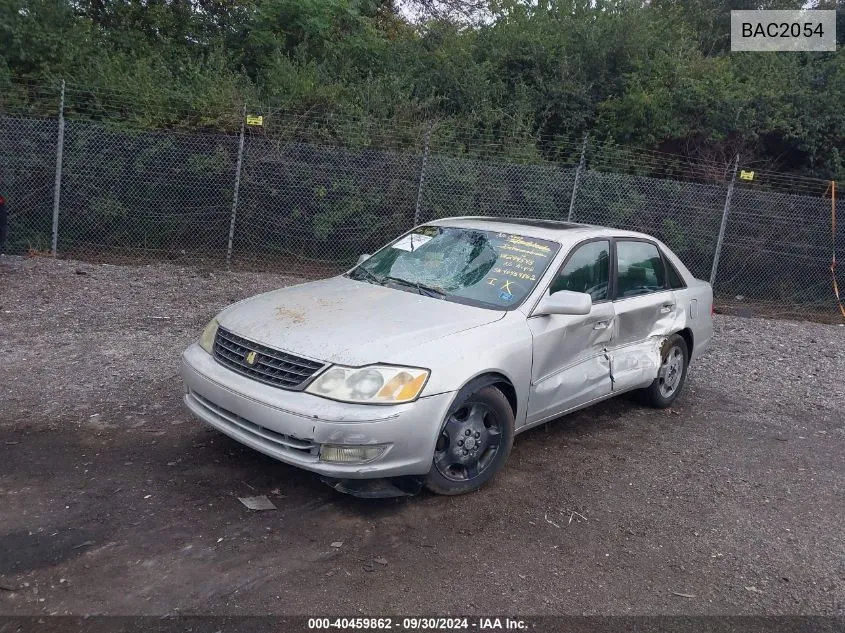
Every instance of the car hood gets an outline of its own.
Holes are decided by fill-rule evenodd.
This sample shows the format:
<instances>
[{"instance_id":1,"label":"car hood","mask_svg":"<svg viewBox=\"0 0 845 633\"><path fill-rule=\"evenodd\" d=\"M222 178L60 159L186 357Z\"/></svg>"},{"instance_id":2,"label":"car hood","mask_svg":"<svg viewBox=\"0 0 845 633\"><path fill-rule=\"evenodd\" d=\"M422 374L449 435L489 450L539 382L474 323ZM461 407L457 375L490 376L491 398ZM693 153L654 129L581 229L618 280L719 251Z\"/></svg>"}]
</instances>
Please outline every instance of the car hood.
<instances>
[{"instance_id":1,"label":"car hood","mask_svg":"<svg viewBox=\"0 0 845 633\"><path fill-rule=\"evenodd\" d=\"M407 351L417 346L501 319L506 313L451 302L410 292L340 277L328 279L281 289L253 297L227 308L219 317L221 326L239 335L270 347L312 359L355 366L379 362L407 362Z\"/></svg>"}]
</instances>

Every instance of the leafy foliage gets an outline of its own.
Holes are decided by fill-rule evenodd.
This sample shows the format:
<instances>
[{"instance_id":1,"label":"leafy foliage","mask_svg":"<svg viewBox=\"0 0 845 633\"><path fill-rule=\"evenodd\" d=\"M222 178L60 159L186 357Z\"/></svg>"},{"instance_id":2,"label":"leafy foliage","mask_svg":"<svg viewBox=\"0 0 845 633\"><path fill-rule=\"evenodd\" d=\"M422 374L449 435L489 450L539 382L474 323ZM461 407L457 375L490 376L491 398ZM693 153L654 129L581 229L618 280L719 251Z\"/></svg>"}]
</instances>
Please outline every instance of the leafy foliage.
<instances>
[{"instance_id":1,"label":"leafy foliage","mask_svg":"<svg viewBox=\"0 0 845 633\"><path fill-rule=\"evenodd\" d=\"M729 53L729 10L737 8L787 8L805 5L802 0L536 0L491 0L485 4L416 0L400 3L386 0L23 0L0 3L0 88L11 79L44 82L61 78L85 90L70 91L67 108L101 119L126 121L147 128L179 125L197 128L231 129L239 124L241 102L263 111L304 113L341 122L348 118L394 122L399 127L416 126L428 118L440 121L433 142L462 146L467 153L479 155L482 145L493 143L507 156L548 158L542 139L580 136L589 130L594 139L721 160L739 151L747 160L769 168L840 179L845 174L841 149L845 144L845 53ZM841 2L819 1L818 8L837 8L841 27L845 10ZM339 122L331 133L345 138L349 132ZM398 142L419 145L419 135Z\"/></svg>"}]
</instances>

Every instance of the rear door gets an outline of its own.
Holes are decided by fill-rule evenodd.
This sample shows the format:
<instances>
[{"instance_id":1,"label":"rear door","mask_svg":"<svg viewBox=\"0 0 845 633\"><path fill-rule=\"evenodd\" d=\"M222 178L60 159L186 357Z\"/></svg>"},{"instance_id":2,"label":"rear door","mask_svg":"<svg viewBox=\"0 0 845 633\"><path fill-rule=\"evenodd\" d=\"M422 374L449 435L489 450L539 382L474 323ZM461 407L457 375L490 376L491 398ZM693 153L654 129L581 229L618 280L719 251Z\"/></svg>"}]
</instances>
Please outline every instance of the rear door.
<instances>
[{"instance_id":1,"label":"rear door","mask_svg":"<svg viewBox=\"0 0 845 633\"><path fill-rule=\"evenodd\" d=\"M677 320L678 307L675 295L667 281L666 268L659 248L655 243L645 239L631 238L615 238L615 270L616 274L613 304L615 316L612 343L609 350L613 391L622 391L649 385L657 375L660 363L660 347L666 335L670 334Z\"/></svg>"},{"instance_id":2,"label":"rear door","mask_svg":"<svg viewBox=\"0 0 845 633\"><path fill-rule=\"evenodd\" d=\"M530 317L527 322L533 336L533 354L532 377L528 408L527 424L532 424L555 416L611 393L610 367L606 349L612 335L614 315L610 291L611 241L606 238L584 242L574 247L543 296L563 290L589 293L594 301L589 315L547 315Z\"/></svg>"}]
</instances>

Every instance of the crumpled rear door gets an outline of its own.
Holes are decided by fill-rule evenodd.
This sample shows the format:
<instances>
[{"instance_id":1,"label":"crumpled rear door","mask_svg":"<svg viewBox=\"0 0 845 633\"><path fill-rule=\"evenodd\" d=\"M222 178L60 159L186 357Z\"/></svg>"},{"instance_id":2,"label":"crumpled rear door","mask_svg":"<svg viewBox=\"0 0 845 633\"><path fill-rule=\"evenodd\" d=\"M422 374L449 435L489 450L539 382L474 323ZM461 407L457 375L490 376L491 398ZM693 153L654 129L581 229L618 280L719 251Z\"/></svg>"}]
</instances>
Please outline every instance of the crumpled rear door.
<instances>
[{"instance_id":1,"label":"crumpled rear door","mask_svg":"<svg viewBox=\"0 0 845 633\"><path fill-rule=\"evenodd\" d=\"M621 391L648 386L657 376L661 361L661 347L667 336L679 329L678 322L682 320L683 310L679 308L675 294L671 289L658 292L614 300L615 314L612 344L609 350L613 391Z\"/></svg>"}]
</instances>

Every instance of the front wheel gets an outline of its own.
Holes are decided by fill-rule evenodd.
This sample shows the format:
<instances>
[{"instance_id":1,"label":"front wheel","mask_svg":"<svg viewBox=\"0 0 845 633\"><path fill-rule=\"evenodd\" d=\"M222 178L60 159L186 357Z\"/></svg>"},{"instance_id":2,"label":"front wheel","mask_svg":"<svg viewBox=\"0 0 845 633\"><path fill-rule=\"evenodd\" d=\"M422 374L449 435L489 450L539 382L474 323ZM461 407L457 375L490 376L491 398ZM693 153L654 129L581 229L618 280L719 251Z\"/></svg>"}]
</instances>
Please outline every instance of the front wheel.
<instances>
[{"instance_id":1,"label":"front wheel","mask_svg":"<svg viewBox=\"0 0 845 633\"><path fill-rule=\"evenodd\" d=\"M674 334L666 339L661 349L661 364L658 372L658 376L654 381L643 393L646 403L657 408L668 408L678 396L685 382L688 366L689 353L686 342L680 335Z\"/></svg>"},{"instance_id":2,"label":"front wheel","mask_svg":"<svg viewBox=\"0 0 845 633\"><path fill-rule=\"evenodd\" d=\"M426 487L437 494L456 495L476 490L493 477L505 463L512 447L514 436L514 415L509 403L501 391L489 385L455 402L447 415L436 444L432 466L425 483Z\"/></svg>"}]
</instances>

